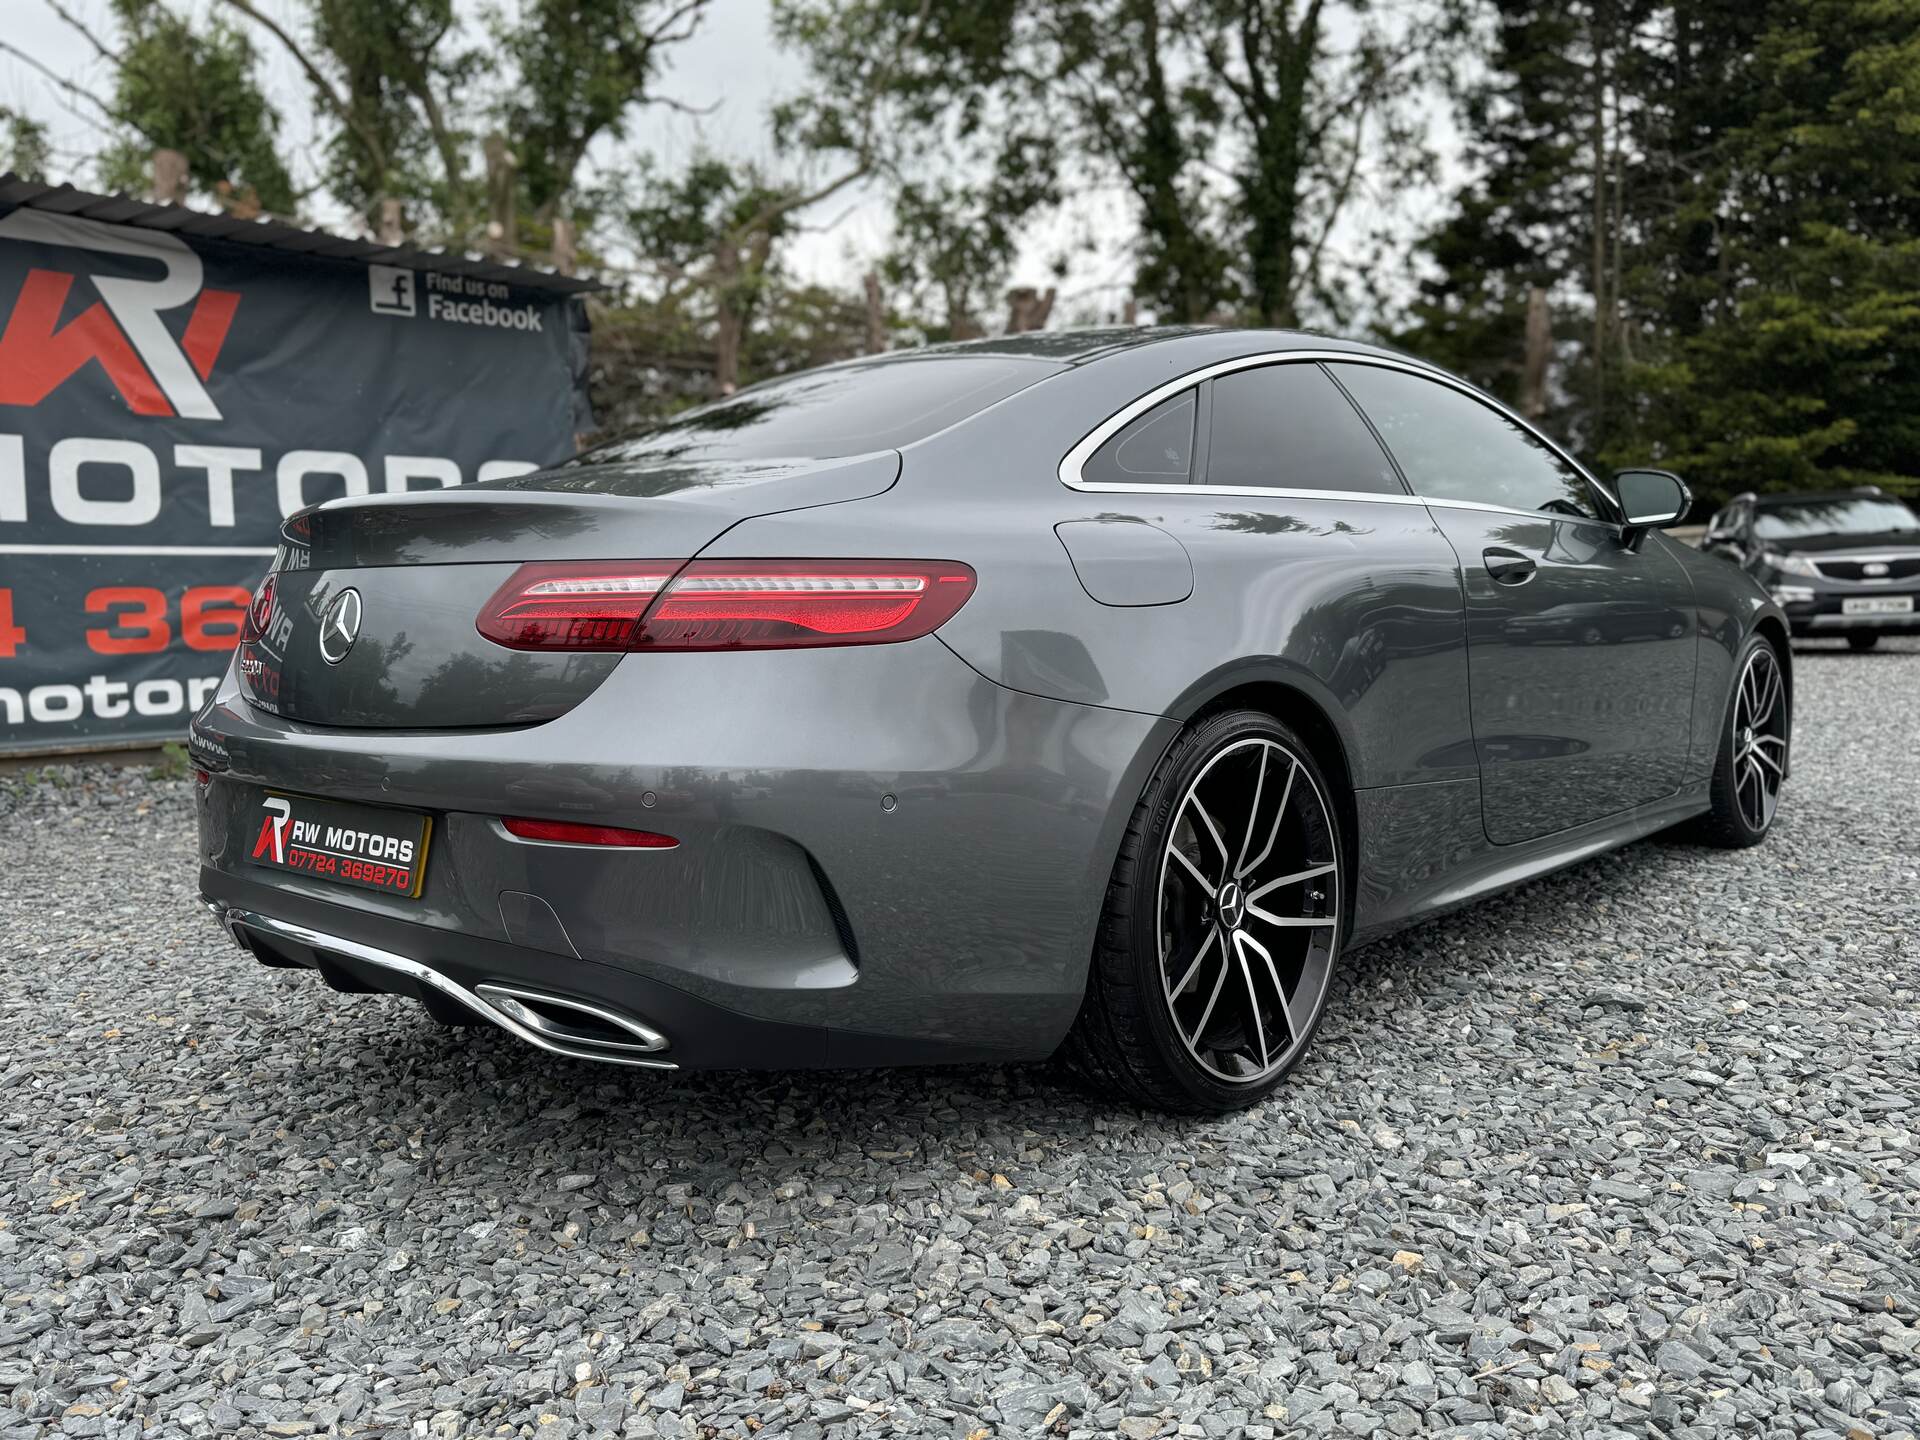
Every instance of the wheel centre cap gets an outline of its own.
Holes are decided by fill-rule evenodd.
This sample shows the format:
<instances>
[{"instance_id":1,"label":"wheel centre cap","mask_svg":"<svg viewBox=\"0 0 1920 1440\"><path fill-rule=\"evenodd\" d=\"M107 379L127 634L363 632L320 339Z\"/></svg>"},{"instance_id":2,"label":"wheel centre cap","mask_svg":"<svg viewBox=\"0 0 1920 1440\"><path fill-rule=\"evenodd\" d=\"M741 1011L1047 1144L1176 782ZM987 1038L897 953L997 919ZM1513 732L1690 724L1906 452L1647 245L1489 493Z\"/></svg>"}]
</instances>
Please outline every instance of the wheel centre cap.
<instances>
[{"instance_id":1,"label":"wheel centre cap","mask_svg":"<svg viewBox=\"0 0 1920 1440\"><path fill-rule=\"evenodd\" d=\"M1237 929L1244 921L1246 909L1246 897L1242 886L1236 881L1230 880L1221 887L1216 898L1216 907L1221 924L1228 929Z\"/></svg>"},{"instance_id":2,"label":"wheel centre cap","mask_svg":"<svg viewBox=\"0 0 1920 1440\"><path fill-rule=\"evenodd\" d=\"M1754 739L1754 733L1752 727L1746 727L1742 733L1742 746L1752 746Z\"/></svg>"}]
</instances>

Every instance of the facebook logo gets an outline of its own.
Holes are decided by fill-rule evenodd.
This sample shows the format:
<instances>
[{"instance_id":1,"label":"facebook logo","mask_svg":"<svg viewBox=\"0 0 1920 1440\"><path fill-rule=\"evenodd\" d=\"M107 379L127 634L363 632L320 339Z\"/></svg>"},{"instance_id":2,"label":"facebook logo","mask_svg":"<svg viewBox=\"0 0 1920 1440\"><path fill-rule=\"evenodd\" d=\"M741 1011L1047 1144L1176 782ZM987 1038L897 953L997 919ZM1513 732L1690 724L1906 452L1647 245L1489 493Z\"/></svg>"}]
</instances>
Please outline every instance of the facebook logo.
<instances>
[{"instance_id":1,"label":"facebook logo","mask_svg":"<svg viewBox=\"0 0 1920 1440\"><path fill-rule=\"evenodd\" d=\"M370 294L370 308L376 314L412 316L416 313L414 271L375 264L368 267Z\"/></svg>"}]
</instances>

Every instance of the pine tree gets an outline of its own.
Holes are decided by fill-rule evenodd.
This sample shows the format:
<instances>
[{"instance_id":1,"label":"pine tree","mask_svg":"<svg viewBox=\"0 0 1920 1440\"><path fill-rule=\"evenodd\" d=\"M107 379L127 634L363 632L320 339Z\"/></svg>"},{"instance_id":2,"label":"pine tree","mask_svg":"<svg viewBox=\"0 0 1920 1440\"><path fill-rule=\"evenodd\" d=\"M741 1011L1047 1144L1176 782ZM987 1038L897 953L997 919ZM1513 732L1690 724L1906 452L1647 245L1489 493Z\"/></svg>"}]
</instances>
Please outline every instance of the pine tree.
<instances>
[{"instance_id":1,"label":"pine tree","mask_svg":"<svg viewBox=\"0 0 1920 1440\"><path fill-rule=\"evenodd\" d=\"M1713 146L1709 191L1719 199L1705 263L1675 291L1677 305L1698 305L1698 324L1671 315L1663 354L1633 375L1649 401L1638 431L1660 457L1712 493L1877 483L1908 493L1920 492L1920 89L1920 11L1908 0L1815 0L1774 6L1741 77L1740 104Z\"/></svg>"},{"instance_id":2,"label":"pine tree","mask_svg":"<svg viewBox=\"0 0 1920 1440\"><path fill-rule=\"evenodd\" d=\"M1497 38L1486 78L1460 100L1477 175L1424 248L1434 268L1396 339L1468 375L1547 422L1605 465L1661 463L1679 470L1706 499L1742 490L1875 483L1920 490L1920 89L1920 9L1909 0L1708 0L1684 5L1646 5L1619 0L1497 0ZM1546 383L1528 393L1528 300L1550 295L1555 339Z\"/></svg>"}]
</instances>

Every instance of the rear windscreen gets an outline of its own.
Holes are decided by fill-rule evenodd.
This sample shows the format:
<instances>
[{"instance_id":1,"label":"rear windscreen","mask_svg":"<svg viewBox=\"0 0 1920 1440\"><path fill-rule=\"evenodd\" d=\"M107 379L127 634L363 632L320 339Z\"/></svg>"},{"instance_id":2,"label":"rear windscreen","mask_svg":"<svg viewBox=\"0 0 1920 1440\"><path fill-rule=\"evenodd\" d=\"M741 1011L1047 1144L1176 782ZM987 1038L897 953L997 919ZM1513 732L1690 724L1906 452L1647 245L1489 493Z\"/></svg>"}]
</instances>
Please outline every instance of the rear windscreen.
<instances>
[{"instance_id":1,"label":"rear windscreen","mask_svg":"<svg viewBox=\"0 0 1920 1440\"><path fill-rule=\"evenodd\" d=\"M601 445L569 463L579 465L796 457L833 458L902 447L931 435L1058 371L1059 365L1001 356L942 357L828 367L762 383L728 398L700 406L636 434Z\"/></svg>"}]
</instances>

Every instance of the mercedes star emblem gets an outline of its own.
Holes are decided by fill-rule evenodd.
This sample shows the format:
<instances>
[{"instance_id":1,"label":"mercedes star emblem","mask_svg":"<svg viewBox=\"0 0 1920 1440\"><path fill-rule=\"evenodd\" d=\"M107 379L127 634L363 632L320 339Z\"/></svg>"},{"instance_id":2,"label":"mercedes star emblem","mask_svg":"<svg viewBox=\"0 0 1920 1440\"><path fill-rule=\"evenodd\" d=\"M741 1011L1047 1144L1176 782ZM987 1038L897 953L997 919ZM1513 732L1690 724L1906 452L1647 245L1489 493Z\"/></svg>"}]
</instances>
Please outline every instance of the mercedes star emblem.
<instances>
[{"instance_id":1,"label":"mercedes star emblem","mask_svg":"<svg viewBox=\"0 0 1920 1440\"><path fill-rule=\"evenodd\" d=\"M344 661L357 639L362 621L362 601L356 589L346 588L336 597L324 614L319 635L319 647L324 660L332 666Z\"/></svg>"}]
</instances>

